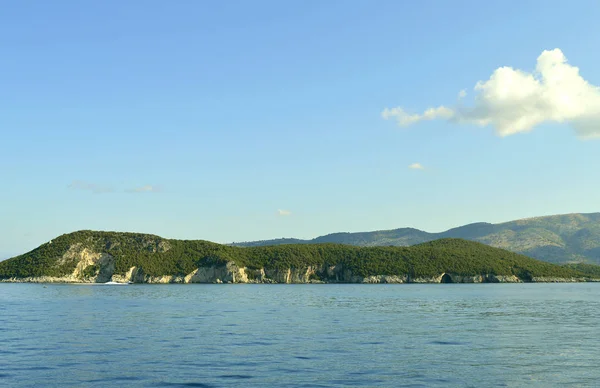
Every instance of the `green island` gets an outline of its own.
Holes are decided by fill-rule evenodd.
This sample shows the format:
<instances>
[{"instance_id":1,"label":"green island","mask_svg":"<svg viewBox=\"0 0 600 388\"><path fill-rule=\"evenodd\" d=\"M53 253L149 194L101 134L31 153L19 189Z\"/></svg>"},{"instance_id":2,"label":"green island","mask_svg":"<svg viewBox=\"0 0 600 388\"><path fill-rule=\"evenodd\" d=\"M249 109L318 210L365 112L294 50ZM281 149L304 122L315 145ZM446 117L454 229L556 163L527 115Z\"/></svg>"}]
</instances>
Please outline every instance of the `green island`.
<instances>
[{"instance_id":1,"label":"green island","mask_svg":"<svg viewBox=\"0 0 600 388\"><path fill-rule=\"evenodd\" d=\"M199 240L175 240L147 234L93 231L85 230L62 235L25 254L0 262L0 280L6 282L75 282L190 283L453 283L595 281L600 277L599 267L591 265L560 266L476 242L459 239L441 239L407 247L384 246L374 247L362 247L338 244L299 244L247 247L236 247Z\"/></svg>"}]
</instances>

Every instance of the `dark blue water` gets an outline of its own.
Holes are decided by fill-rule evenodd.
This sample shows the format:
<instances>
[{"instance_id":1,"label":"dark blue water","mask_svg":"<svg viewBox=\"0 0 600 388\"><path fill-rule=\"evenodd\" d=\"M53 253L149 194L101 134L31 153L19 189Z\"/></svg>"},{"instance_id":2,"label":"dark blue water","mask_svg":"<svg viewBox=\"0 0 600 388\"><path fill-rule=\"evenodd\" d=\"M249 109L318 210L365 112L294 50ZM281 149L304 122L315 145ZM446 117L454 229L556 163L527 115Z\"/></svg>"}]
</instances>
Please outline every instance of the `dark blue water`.
<instances>
[{"instance_id":1,"label":"dark blue water","mask_svg":"<svg viewBox=\"0 0 600 388\"><path fill-rule=\"evenodd\" d=\"M128 286L0 284L0 386L173 386L206 387L234 386L329 387L363 386L412 387L451 386L597 386L600 378L600 284L362 285L134 285Z\"/></svg>"}]
</instances>

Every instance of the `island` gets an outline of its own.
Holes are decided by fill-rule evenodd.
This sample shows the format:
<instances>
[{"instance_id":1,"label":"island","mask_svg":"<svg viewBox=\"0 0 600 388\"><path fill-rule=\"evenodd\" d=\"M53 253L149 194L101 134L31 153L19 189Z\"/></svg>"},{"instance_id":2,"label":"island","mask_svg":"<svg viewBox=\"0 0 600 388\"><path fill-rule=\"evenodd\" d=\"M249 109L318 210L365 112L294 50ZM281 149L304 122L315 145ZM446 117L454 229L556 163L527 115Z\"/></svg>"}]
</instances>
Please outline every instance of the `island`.
<instances>
[{"instance_id":1,"label":"island","mask_svg":"<svg viewBox=\"0 0 600 388\"><path fill-rule=\"evenodd\" d=\"M365 247L337 244L296 244L269 246L239 247L198 240L174 240L148 234L84 230L62 235L25 254L0 262L0 282L95 283L117 282L148 283L497 283L598 281L600 273L581 267L555 265L477 242L451 238L440 239L408 247L385 246Z\"/></svg>"}]
</instances>

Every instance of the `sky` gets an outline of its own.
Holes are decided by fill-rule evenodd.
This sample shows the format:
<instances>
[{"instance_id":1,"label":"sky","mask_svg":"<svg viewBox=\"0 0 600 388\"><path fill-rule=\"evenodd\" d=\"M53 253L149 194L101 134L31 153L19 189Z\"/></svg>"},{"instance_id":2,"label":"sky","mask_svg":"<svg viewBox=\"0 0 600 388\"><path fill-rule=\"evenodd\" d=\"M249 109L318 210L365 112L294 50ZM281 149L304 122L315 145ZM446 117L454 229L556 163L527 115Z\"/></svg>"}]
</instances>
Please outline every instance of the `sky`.
<instances>
[{"instance_id":1,"label":"sky","mask_svg":"<svg viewBox=\"0 0 600 388\"><path fill-rule=\"evenodd\" d=\"M287 237L310 238L329 233L413 227L434 232L473 222L496 222L554 214L600 211L600 49L600 1L543 1L251 0L201 1L108 0L100 2L7 0L0 11L0 259L25 252L61 234L83 229L143 232L172 238L208 240L223 243Z\"/></svg>"}]
</instances>

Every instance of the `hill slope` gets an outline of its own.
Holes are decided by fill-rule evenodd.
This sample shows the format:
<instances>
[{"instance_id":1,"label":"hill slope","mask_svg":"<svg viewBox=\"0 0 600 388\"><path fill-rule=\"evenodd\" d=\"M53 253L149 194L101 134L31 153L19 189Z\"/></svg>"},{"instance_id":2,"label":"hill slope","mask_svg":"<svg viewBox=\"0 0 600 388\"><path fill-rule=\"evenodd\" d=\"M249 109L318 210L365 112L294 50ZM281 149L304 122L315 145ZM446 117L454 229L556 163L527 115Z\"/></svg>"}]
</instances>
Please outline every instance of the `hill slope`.
<instances>
[{"instance_id":1,"label":"hill slope","mask_svg":"<svg viewBox=\"0 0 600 388\"><path fill-rule=\"evenodd\" d=\"M241 248L217 244L205 241L171 240L152 235L129 233L81 231L61 236L27 253L0 263L0 279L8 280L84 282L129 281L138 282L259 282L300 283L313 281L336 282L463 282L546 281L550 278L581 278L586 276L577 270L554 265L475 242L457 239L444 239L408 247L360 247L337 244L304 244Z\"/></svg>"},{"instance_id":2,"label":"hill slope","mask_svg":"<svg viewBox=\"0 0 600 388\"><path fill-rule=\"evenodd\" d=\"M310 240L292 240L295 244L320 243L336 243L360 246L408 246L444 238L459 238L483 243L495 247L505 249L541 260L554 263L582 262L600 264L600 213L572 214L530 218L497 224L483 223L475 223L455 228L439 233L430 233L411 228L405 228L381 231L354 233L336 233L323 236ZM286 244L288 239L280 239L232 244L236 246L258 246Z\"/></svg>"}]
</instances>

